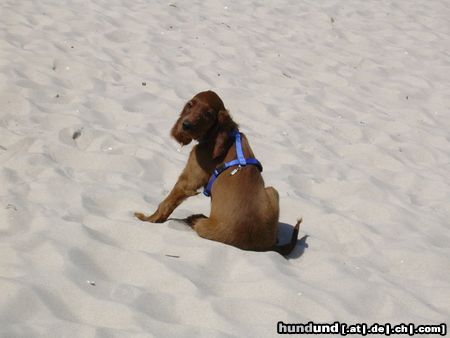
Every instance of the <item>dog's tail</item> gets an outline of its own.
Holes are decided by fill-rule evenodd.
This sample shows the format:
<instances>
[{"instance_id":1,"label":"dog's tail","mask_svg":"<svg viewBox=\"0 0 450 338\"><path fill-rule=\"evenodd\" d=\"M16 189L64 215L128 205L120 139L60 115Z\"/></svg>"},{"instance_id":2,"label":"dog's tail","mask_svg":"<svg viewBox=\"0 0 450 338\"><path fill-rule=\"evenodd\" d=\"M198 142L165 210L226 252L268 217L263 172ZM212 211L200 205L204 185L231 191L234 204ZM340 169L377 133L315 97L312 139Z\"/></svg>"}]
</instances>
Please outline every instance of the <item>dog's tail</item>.
<instances>
[{"instance_id":1,"label":"dog's tail","mask_svg":"<svg viewBox=\"0 0 450 338\"><path fill-rule=\"evenodd\" d=\"M294 227L290 242L282 245L277 245L271 250L277 252L284 256L288 255L292 252L295 247L297 243L298 236L300 224L302 223L302 218L298 219L296 224Z\"/></svg>"}]
</instances>

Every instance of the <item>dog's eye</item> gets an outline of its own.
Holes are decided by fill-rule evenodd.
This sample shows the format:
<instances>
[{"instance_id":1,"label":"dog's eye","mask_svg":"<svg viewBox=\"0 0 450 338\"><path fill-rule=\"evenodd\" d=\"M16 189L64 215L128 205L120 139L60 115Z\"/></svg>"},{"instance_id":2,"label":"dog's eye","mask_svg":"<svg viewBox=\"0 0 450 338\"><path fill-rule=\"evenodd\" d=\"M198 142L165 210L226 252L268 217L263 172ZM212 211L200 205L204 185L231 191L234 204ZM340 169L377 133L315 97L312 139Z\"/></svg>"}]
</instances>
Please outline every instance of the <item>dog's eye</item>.
<instances>
[{"instance_id":1,"label":"dog's eye","mask_svg":"<svg viewBox=\"0 0 450 338\"><path fill-rule=\"evenodd\" d=\"M206 117L211 118L213 115L214 114L213 111L209 110L205 112Z\"/></svg>"},{"instance_id":2,"label":"dog's eye","mask_svg":"<svg viewBox=\"0 0 450 338\"><path fill-rule=\"evenodd\" d=\"M190 102L187 102L187 106L190 107L194 106L193 105L192 101L188 101Z\"/></svg>"}]
</instances>

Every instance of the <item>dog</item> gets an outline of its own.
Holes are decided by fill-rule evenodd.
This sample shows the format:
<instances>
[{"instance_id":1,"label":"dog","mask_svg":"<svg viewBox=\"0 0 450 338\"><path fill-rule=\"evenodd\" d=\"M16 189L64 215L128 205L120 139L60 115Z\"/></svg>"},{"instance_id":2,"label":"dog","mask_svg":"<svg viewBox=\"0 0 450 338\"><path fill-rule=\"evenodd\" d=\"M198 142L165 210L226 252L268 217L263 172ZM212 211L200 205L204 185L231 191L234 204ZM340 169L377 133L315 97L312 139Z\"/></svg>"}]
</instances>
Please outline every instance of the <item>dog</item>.
<instances>
[{"instance_id":1,"label":"dog","mask_svg":"<svg viewBox=\"0 0 450 338\"><path fill-rule=\"evenodd\" d=\"M156 211L150 217L136 211L135 216L142 221L160 223L166 221L176 207L189 197L198 194L198 189L205 185L205 194L211 197L211 210L209 218L202 214L194 214L183 220L201 237L231 245L244 250L261 251L275 251L287 256L296 246L301 219L296 222L289 244L277 245L277 231L279 215L279 195L275 188L265 186L261 173L263 167L255 158L246 136L238 131L238 125L234 122L220 97L214 91L205 91L197 94L186 103L171 131L172 137L182 145L187 145L193 140L198 142L190 153L188 161L171 192L159 205Z\"/></svg>"}]
</instances>

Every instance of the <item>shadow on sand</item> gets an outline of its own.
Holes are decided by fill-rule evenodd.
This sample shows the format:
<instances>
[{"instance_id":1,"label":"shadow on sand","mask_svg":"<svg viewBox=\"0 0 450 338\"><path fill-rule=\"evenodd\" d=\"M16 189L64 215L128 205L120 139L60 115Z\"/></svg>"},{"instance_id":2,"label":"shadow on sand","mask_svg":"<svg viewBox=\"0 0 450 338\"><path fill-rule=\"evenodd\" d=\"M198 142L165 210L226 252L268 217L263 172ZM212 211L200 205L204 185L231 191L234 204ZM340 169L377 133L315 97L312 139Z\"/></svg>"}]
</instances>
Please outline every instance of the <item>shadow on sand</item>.
<instances>
[{"instance_id":1,"label":"shadow on sand","mask_svg":"<svg viewBox=\"0 0 450 338\"><path fill-rule=\"evenodd\" d=\"M291 239L292 233L294 229L294 226L290 224L279 222L278 225L278 244L283 244L288 243ZM301 257L308 245L306 241L308 237L308 234L298 239L296 246L292 252L287 256L284 257L287 259L295 259ZM300 230L301 232L301 225Z\"/></svg>"}]
</instances>

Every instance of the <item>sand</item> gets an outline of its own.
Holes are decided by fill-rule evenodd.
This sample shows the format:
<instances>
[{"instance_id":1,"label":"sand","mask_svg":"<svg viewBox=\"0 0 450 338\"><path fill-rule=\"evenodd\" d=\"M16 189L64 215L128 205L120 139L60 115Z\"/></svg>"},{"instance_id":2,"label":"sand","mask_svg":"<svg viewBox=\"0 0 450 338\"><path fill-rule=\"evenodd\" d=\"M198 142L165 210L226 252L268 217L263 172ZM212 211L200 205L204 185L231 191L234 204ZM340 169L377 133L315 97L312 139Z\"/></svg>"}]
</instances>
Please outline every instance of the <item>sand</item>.
<instances>
[{"instance_id":1,"label":"sand","mask_svg":"<svg viewBox=\"0 0 450 338\"><path fill-rule=\"evenodd\" d=\"M450 317L450 3L445 0L432 0L424 2L398 1L211 1L174 2L117 0L27 1L2 0L0 8L0 337L276 337L277 323L382 323L447 324ZM265 184L275 186L280 194L280 238L287 238L296 219L302 215L301 240L288 260L273 252L247 252L200 238L185 225L173 219L163 224L143 223L132 217L134 211L152 212L174 184L193 145L179 149L168 133L185 101L197 92L209 89L216 91L248 137L257 157L263 163ZM172 215L176 218L209 211L209 199L199 194L184 203Z\"/></svg>"}]
</instances>

